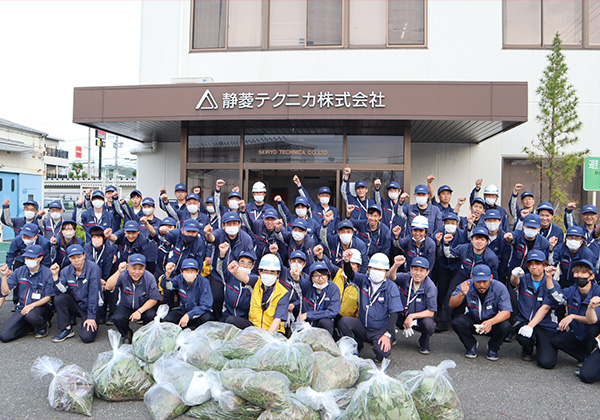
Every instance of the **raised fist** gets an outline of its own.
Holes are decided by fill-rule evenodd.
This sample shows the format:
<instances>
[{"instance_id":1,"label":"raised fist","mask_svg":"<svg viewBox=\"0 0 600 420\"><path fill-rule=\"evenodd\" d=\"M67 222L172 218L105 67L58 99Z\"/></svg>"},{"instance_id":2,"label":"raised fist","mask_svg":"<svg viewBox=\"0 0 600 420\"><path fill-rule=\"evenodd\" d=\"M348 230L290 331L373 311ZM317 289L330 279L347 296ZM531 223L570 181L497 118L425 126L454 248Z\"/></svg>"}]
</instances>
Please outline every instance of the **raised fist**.
<instances>
[{"instance_id":1,"label":"raised fist","mask_svg":"<svg viewBox=\"0 0 600 420\"><path fill-rule=\"evenodd\" d=\"M279 195L278 195L274 197L274 201L278 203L282 202L282 197Z\"/></svg>"},{"instance_id":2,"label":"raised fist","mask_svg":"<svg viewBox=\"0 0 600 420\"><path fill-rule=\"evenodd\" d=\"M334 214L332 210L328 210L324 215L324 226L326 226L333 220L334 216Z\"/></svg>"},{"instance_id":3,"label":"raised fist","mask_svg":"<svg viewBox=\"0 0 600 420\"><path fill-rule=\"evenodd\" d=\"M167 196L166 192L162 192L160 196L160 198L163 202L164 203L168 203L169 199L168 198L168 194Z\"/></svg>"},{"instance_id":4,"label":"raised fist","mask_svg":"<svg viewBox=\"0 0 600 420\"><path fill-rule=\"evenodd\" d=\"M60 271L60 266L56 263L55 263L50 267L50 271L51 271L53 276L58 276L58 275Z\"/></svg>"},{"instance_id":5,"label":"raised fist","mask_svg":"<svg viewBox=\"0 0 600 420\"><path fill-rule=\"evenodd\" d=\"M519 183L517 183L516 185L515 183L514 189L515 193L519 193L517 192L519 191L523 188L523 184Z\"/></svg>"},{"instance_id":6,"label":"raised fist","mask_svg":"<svg viewBox=\"0 0 600 420\"><path fill-rule=\"evenodd\" d=\"M399 235L400 235L401 231L402 230L400 226L394 226L396 227L392 228L392 232L395 238L398 239Z\"/></svg>"},{"instance_id":7,"label":"raised fist","mask_svg":"<svg viewBox=\"0 0 600 420\"><path fill-rule=\"evenodd\" d=\"M232 188L232 192L239 192L240 188L239 186L234 186L236 187Z\"/></svg>"},{"instance_id":8,"label":"raised fist","mask_svg":"<svg viewBox=\"0 0 600 420\"><path fill-rule=\"evenodd\" d=\"M545 274L550 277L553 277L556 272L557 272L557 268L556 267L552 265L548 265L544 270Z\"/></svg>"},{"instance_id":9,"label":"raised fist","mask_svg":"<svg viewBox=\"0 0 600 420\"><path fill-rule=\"evenodd\" d=\"M400 197L401 201L403 202L409 198L409 194L407 192L403 192Z\"/></svg>"},{"instance_id":10,"label":"raised fist","mask_svg":"<svg viewBox=\"0 0 600 420\"><path fill-rule=\"evenodd\" d=\"M349 262L352 256L352 250L350 249L348 249L343 252L343 260L347 263Z\"/></svg>"},{"instance_id":11,"label":"raised fist","mask_svg":"<svg viewBox=\"0 0 600 420\"><path fill-rule=\"evenodd\" d=\"M231 261L227 268L230 273L233 274L237 273L239 268L239 265L237 261Z\"/></svg>"},{"instance_id":12,"label":"raised fist","mask_svg":"<svg viewBox=\"0 0 600 420\"><path fill-rule=\"evenodd\" d=\"M405 256L401 255L399 255L394 257L394 264L399 266L403 265L406 261L406 260Z\"/></svg>"},{"instance_id":13,"label":"raised fist","mask_svg":"<svg viewBox=\"0 0 600 420\"><path fill-rule=\"evenodd\" d=\"M43 209L42 209L37 212L37 216L40 218L43 217L46 213L47 212Z\"/></svg>"},{"instance_id":14,"label":"raised fist","mask_svg":"<svg viewBox=\"0 0 600 420\"><path fill-rule=\"evenodd\" d=\"M574 210L577 206L578 205L574 202L571 202L567 204L567 210Z\"/></svg>"},{"instance_id":15,"label":"raised fist","mask_svg":"<svg viewBox=\"0 0 600 420\"><path fill-rule=\"evenodd\" d=\"M166 274L170 275L175 269L176 267L175 263L171 262L168 262L165 267L165 270Z\"/></svg>"},{"instance_id":16,"label":"raised fist","mask_svg":"<svg viewBox=\"0 0 600 420\"><path fill-rule=\"evenodd\" d=\"M450 243L453 239L453 235L451 234L444 234L443 239L445 244L446 244Z\"/></svg>"},{"instance_id":17,"label":"raised fist","mask_svg":"<svg viewBox=\"0 0 600 420\"><path fill-rule=\"evenodd\" d=\"M344 167L344 171L343 174L345 178L349 178L351 174L351 169L350 167L346 167L345 169Z\"/></svg>"},{"instance_id":18,"label":"raised fist","mask_svg":"<svg viewBox=\"0 0 600 420\"><path fill-rule=\"evenodd\" d=\"M277 244L273 243L274 244L270 244L269 248L269 252L273 254L277 254L279 248Z\"/></svg>"},{"instance_id":19,"label":"raised fist","mask_svg":"<svg viewBox=\"0 0 600 420\"><path fill-rule=\"evenodd\" d=\"M380 189L381 185L381 181L380 179L376 179L374 182L374 185L375 189Z\"/></svg>"},{"instance_id":20,"label":"raised fist","mask_svg":"<svg viewBox=\"0 0 600 420\"><path fill-rule=\"evenodd\" d=\"M483 179L481 178L475 181L476 188L479 189L481 188L483 181Z\"/></svg>"},{"instance_id":21,"label":"raised fist","mask_svg":"<svg viewBox=\"0 0 600 420\"><path fill-rule=\"evenodd\" d=\"M240 200L238 201L239 209L241 212L245 212L246 210L246 205L244 200Z\"/></svg>"},{"instance_id":22,"label":"raised fist","mask_svg":"<svg viewBox=\"0 0 600 420\"><path fill-rule=\"evenodd\" d=\"M148 221L146 216L144 216L140 218L140 223L144 224L148 223L146 222Z\"/></svg>"},{"instance_id":23,"label":"raised fist","mask_svg":"<svg viewBox=\"0 0 600 420\"><path fill-rule=\"evenodd\" d=\"M50 241L50 242L52 245L56 245L58 242L57 238L54 236L52 236L49 241Z\"/></svg>"},{"instance_id":24,"label":"raised fist","mask_svg":"<svg viewBox=\"0 0 600 420\"><path fill-rule=\"evenodd\" d=\"M301 187L301 182L298 176L294 174L293 181L297 187Z\"/></svg>"},{"instance_id":25,"label":"raised fist","mask_svg":"<svg viewBox=\"0 0 600 420\"><path fill-rule=\"evenodd\" d=\"M108 228L104 230L104 235L106 239L107 237L107 239L111 236L112 232L112 228Z\"/></svg>"},{"instance_id":26,"label":"raised fist","mask_svg":"<svg viewBox=\"0 0 600 420\"><path fill-rule=\"evenodd\" d=\"M86 197L89 197L91 195L92 191L92 189L90 188L88 188L84 190L84 193Z\"/></svg>"},{"instance_id":27,"label":"raised fist","mask_svg":"<svg viewBox=\"0 0 600 420\"><path fill-rule=\"evenodd\" d=\"M548 240L550 244L550 250L553 250L556 245L558 242L558 238L555 236L552 237L548 239L550 240Z\"/></svg>"},{"instance_id":28,"label":"raised fist","mask_svg":"<svg viewBox=\"0 0 600 420\"><path fill-rule=\"evenodd\" d=\"M435 179L434 175L428 175L427 178L427 183L432 183Z\"/></svg>"},{"instance_id":29,"label":"raised fist","mask_svg":"<svg viewBox=\"0 0 600 420\"><path fill-rule=\"evenodd\" d=\"M204 231L205 235L209 235L213 232L213 228L211 224L210 223L206 225L205 224Z\"/></svg>"},{"instance_id":30,"label":"raised fist","mask_svg":"<svg viewBox=\"0 0 600 420\"><path fill-rule=\"evenodd\" d=\"M355 209L356 207L353 205L349 204L346 209L347 217L349 217Z\"/></svg>"},{"instance_id":31,"label":"raised fist","mask_svg":"<svg viewBox=\"0 0 600 420\"><path fill-rule=\"evenodd\" d=\"M81 197L80 197L77 202L77 203L79 206L83 205L84 201L85 200ZM6 201L8 201L7 199Z\"/></svg>"},{"instance_id":32,"label":"raised fist","mask_svg":"<svg viewBox=\"0 0 600 420\"><path fill-rule=\"evenodd\" d=\"M505 241L509 242L509 243L513 241L513 234L510 232L506 233L505 233L504 237Z\"/></svg>"},{"instance_id":33,"label":"raised fist","mask_svg":"<svg viewBox=\"0 0 600 420\"><path fill-rule=\"evenodd\" d=\"M8 206L10 205L10 201L11 200L7 199L3 201L2 205L4 206Z\"/></svg>"},{"instance_id":34,"label":"raised fist","mask_svg":"<svg viewBox=\"0 0 600 420\"><path fill-rule=\"evenodd\" d=\"M458 204L461 205L462 205L467 201L467 197L460 197L458 200Z\"/></svg>"},{"instance_id":35,"label":"raised fist","mask_svg":"<svg viewBox=\"0 0 600 420\"><path fill-rule=\"evenodd\" d=\"M216 182L216 189L219 190L225 185L225 181L221 179L218 179Z\"/></svg>"},{"instance_id":36,"label":"raised fist","mask_svg":"<svg viewBox=\"0 0 600 420\"><path fill-rule=\"evenodd\" d=\"M439 245L441 241L444 234L443 232L437 232L435 235L435 239L438 245Z\"/></svg>"},{"instance_id":37,"label":"raised fist","mask_svg":"<svg viewBox=\"0 0 600 420\"><path fill-rule=\"evenodd\" d=\"M322 245L316 245L313 249L313 253L316 258L320 260L321 259L323 258L324 249Z\"/></svg>"},{"instance_id":38,"label":"raised fist","mask_svg":"<svg viewBox=\"0 0 600 420\"><path fill-rule=\"evenodd\" d=\"M2 276L6 276L6 277L10 275L10 270L7 264L5 264L0 267L0 273Z\"/></svg>"},{"instance_id":39,"label":"raised fist","mask_svg":"<svg viewBox=\"0 0 600 420\"><path fill-rule=\"evenodd\" d=\"M221 257L224 258L230 248L230 246L228 242L224 242L219 245L219 252Z\"/></svg>"},{"instance_id":40,"label":"raised fist","mask_svg":"<svg viewBox=\"0 0 600 420\"><path fill-rule=\"evenodd\" d=\"M123 273L127 268L127 264L128 265L126 261L121 261L123 262L119 263L118 269L119 273Z\"/></svg>"},{"instance_id":41,"label":"raised fist","mask_svg":"<svg viewBox=\"0 0 600 420\"><path fill-rule=\"evenodd\" d=\"M283 222L282 219L276 219L274 223L275 229L278 233L282 228L283 226Z\"/></svg>"},{"instance_id":42,"label":"raised fist","mask_svg":"<svg viewBox=\"0 0 600 420\"><path fill-rule=\"evenodd\" d=\"M166 189L165 187L161 187L159 193L160 195L165 194L166 194Z\"/></svg>"}]
</instances>

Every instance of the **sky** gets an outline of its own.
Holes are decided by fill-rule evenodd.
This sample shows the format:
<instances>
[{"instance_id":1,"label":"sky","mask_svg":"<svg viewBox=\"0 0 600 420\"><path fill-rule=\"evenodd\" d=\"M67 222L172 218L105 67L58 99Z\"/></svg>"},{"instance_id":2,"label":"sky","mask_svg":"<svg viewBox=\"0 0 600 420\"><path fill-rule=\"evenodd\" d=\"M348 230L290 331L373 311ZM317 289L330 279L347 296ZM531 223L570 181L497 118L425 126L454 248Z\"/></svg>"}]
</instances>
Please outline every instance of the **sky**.
<instances>
[{"instance_id":1,"label":"sky","mask_svg":"<svg viewBox=\"0 0 600 420\"><path fill-rule=\"evenodd\" d=\"M139 84L139 54L141 19L141 1L125 0L74 0L60 1L0 0L0 117L47 133L51 136L66 140L62 148L71 152L70 157L74 157L75 145L87 146L88 129L73 123L73 87ZM104 164L113 164L114 150L108 141ZM120 156L133 157L125 152L135 145L134 141L123 139L125 146Z\"/></svg>"}]
</instances>

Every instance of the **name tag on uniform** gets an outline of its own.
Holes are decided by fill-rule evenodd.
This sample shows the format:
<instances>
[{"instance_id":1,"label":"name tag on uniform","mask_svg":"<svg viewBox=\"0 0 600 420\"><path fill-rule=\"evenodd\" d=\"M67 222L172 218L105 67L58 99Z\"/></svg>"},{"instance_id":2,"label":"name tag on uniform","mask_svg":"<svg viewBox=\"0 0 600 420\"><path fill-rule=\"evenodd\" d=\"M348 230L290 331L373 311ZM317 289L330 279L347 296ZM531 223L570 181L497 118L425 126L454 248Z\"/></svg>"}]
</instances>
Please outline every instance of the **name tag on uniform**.
<instances>
[{"instance_id":1,"label":"name tag on uniform","mask_svg":"<svg viewBox=\"0 0 600 420\"><path fill-rule=\"evenodd\" d=\"M384 302L385 300L385 298L383 297L379 297L378 300L380 302Z\"/></svg>"},{"instance_id":2,"label":"name tag on uniform","mask_svg":"<svg viewBox=\"0 0 600 420\"><path fill-rule=\"evenodd\" d=\"M491 310L492 309L492 305L488 305L486 308L486 309Z\"/></svg>"},{"instance_id":3,"label":"name tag on uniform","mask_svg":"<svg viewBox=\"0 0 600 420\"><path fill-rule=\"evenodd\" d=\"M543 301L543 297L537 297L537 301L542 302Z\"/></svg>"},{"instance_id":4,"label":"name tag on uniform","mask_svg":"<svg viewBox=\"0 0 600 420\"><path fill-rule=\"evenodd\" d=\"M416 301L417 302L421 302L421 298L417 298Z\"/></svg>"},{"instance_id":5,"label":"name tag on uniform","mask_svg":"<svg viewBox=\"0 0 600 420\"><path fill-rule=\"evenodd\" d=\"M87 283L87 279L84 279L82 282L82 284L86 284Z\"/></svg>"},{"instance_id":6,"label":"name tag on uniform","mask_svg":"<svg viewBox=\"0 0 600 420\"><path fill-rule=\"evenodd\" d=\"M32 299L36 300L40 300L42 296L41 297L41 293L32 293L31 298L32 296Z\"/></svg>"}]
</instances>

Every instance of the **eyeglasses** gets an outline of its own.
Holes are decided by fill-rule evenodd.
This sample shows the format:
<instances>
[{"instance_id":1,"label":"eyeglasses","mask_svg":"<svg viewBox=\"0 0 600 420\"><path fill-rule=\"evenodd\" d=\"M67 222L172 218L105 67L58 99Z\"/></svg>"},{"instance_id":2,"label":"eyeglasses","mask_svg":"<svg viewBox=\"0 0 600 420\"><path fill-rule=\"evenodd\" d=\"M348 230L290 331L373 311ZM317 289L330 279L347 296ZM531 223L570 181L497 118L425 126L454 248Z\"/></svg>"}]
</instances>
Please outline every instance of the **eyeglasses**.
<instances>
[{"instance_id":1,"label":"eyeglasses","mask_svg":"<svg viewBox=\"0 0 600 420\"><path fill-rule=\"evenodd\" d=\"M328 275L327 274L315 273L312 275L312 279L327 279Z\"/></svg>"}]
</instances>

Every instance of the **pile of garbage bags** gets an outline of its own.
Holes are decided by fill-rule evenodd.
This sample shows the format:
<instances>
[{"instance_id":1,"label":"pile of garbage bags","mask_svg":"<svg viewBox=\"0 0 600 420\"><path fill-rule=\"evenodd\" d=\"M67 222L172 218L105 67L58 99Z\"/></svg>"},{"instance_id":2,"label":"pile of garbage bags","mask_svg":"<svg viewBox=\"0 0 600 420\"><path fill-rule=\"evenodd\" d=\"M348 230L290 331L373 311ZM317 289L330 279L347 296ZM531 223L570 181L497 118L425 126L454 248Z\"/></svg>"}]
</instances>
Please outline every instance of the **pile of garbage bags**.
<instances>
[{"instance_id":1,"label":"pile of garbage bags","mask_svg":"<svg viewBox=\"0 0 600 420\"><path fill-rule=\"evenodd\" d=\"M453 361L444 361L438 367L428 366L421 371L409 371L392 378L385 371L390 361L384 360L379 370L372 360L358 358L356 341L346 337L335 343L327 331L303 324L295 329L290 339L253 327L241 330L230 324L209 322L193 330L181 330L177 325L161 322L158 315L154 321L136 331L131 345L120 345L120 335L114 330L108 331L112 350L98 355L90 374L76 365L62 367L62 361L45 356L37 359L31 371L38 378L50 373L53 377L47 398L52 408L92 416L93 395L108 401L143 400L153 420L169 420L183 414L200 419L287 419L331 420L336 419L388 419L457 420L465 418L459 400L446 370L456 367Z\"/></svg>"}]
</instances>

